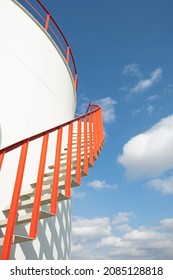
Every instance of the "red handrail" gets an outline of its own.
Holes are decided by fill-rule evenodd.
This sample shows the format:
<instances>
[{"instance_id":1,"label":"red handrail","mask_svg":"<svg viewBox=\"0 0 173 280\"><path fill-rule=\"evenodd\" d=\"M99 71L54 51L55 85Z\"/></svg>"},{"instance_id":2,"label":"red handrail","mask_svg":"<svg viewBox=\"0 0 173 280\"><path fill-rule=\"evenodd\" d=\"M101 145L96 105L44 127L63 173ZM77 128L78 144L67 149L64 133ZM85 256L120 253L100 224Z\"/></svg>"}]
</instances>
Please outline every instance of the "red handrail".
<instances>
[{"instance_id":1,"label":"red handrail","mask_svg":"<svg viewBox=\"0 0 173 280\"><path fill-rule=\"evenodd\" d=\"M69 65L69 67L73 76L74 81L74 85L75 91L77 88L77 70L75 60L72 51L68 42L64 34L59 26L49 12L44 6L41 2L40 0L34 0L34 2L30 0L17 0L19 3L23 5L25 1L26 5L24 5L27 10L27 6L27 5L30 7L32 15L33 17L35 12L39 18L44 22L44 26L40 20L39 22L49 34L52 38L53 40L53 37L51 35L53 34L56 39L56 41L55 43L62 48L65 53L64 54L62 53L66 61L67 65ZM46 15L45 14L45 18L41 15L37 8L38 5L41 8L42 12L44 11ZM55 27L56 31L54 31L50 25L52 22L54 27ZM62 36L61 37L61 39L60 39L58 35ZM70 57L71 59L72 65L70 62ZM64 43L65 45L66 48L64 48Z\"/></svg>"},{"instance_id":2,"label":"red handrail","mask_svg":"<svg viewBox=\"0 0 173 280\"><path fill-rule=\"evenodd\" d=\"M89 116L91 113L96 112L102 108L98 105L93 106L95 107L94 109L87 113L79 116L79 117L73 119L62 124L52 128L40 133L34 135L30 137L24 139L6 147L2 148L0 151L0 155L4 153L6 154L7 153L21 146L27 141L31 142L37 139L42 137L46 134L51 133L57 130L62 127L64 127L74 122L84 118L85 116Z\"/></svg>"}]
</instances>

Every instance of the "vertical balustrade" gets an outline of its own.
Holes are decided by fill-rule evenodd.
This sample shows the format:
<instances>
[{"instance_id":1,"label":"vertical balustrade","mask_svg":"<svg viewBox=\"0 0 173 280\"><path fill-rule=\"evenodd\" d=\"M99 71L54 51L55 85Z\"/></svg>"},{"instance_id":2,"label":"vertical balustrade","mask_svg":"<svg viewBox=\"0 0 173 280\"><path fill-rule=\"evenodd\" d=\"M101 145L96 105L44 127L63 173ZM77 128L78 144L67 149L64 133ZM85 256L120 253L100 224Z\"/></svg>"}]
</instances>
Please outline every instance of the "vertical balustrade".
<instances>
[{"instance_id":1,"label":"vertical balustrade","mask_svg":"<svg viewBox=\"0 0 173 280\"><path fill-rule=\"evenodd\" d=\"M47 14L45 25L45 30L47 31L49 27L50 15L51 14Z\"/></svg>"},{"instance_id":2,"label":"vertical balustrade","mask_svg":"<svg viewBox=\"0 0 173 280\"><path fill-rule=\"evenodd\" d=\"M71 47L67 46L66 57L66 63L69 64L70 52L70 48Z\"/></svg>"},{"instance_id":3,"label":"vertical balustrade","mask_svg":"<svg viewBox=\"0 0 173 280\"><path fill-rule=\"evenodd\" d=\"M89 117L85 116L84 119L84 129L83 127L84 131L84 171L87 176L88 174L88 131L87 127L88 129L87 122L87 118Z\"/></svg>"},{"instance_id":4,"label":"vertical balustrade","mask_svg":"<svg viewBox=\"0 0 173 280\"><path fill-rule=\"evenodd\" d=\"M96 124L97 136L96 134L97 140L97 154L101 153L100 152L100 144L99 129L99 125L98 116L99 112L98 111L100 110L97 110L96 113Z\"/></svg>"},{"instance_id":5,"label":"vertical balustrade","mask_svg":"<svg viewBox=\"0 0 173 280\"><path fill-rule=\"evenodd\" d=\"M11 247L12 246L14 230L17 216L18 207L20 196L25 166L27 154L28 146L29 141L26 141L22 146L18 166L15 183L12 197L9 214L8 216L8 220L5 233L4 241L2 249L1 259L4 260L5 260L9 259L10 255Z\"/></svg>"},{"instance_id":6,"label":"vertical balustrade","mask_svg":"<svg viewBox=\"0 0 173 280\"><path fill-rule=\"evenodd\" d=\"M89 116L89 159L90 163L93 167L94 164L93 151L93 116L92 112Z\"/></svg>"},{"instance_id":7,"label":"vertical balustrade","mask_svg":"<svg viewBox=\"0 0 173 280\"><path fill-rule=\"evenodd\" d=\"M56 150L55 157L54 170L52 186L52 192L51 201L50 212L54 215L55 215L57 211L57 207L58 189L59 180L60 166L61 151L62 141L62 135L63 129L62 127L58 130L57 137Z\"/></svg>"},{"instance_id":8,"label":"vertical balustrade","mask_svg":"<svg viewBox=\"0 0 173 280\"><path fill-rule=\"evenodd\" d=\"M77 138L77 154L76 169L76 181L79 185L81 182L81 119L79 119L78 122Z\"/></svg>"},{"instance_id":9,"label":"vertical balustrade","mask_svg":"<svg viewBox=\"0 0 173 280\"><path fill-rule=\"evenodd\" d=\"M2 166L2 165L5 153L6 152L2 152L0 155L0 171Z\"/></svg>"},{"instance_id":10,"label":"vertical balustrade","mask_svg":"<svg viewBox=\"0 0 173 280\"><path fill-rule=\"evenodd\" d=\"M103 120L102 109L101 111L101 119L102 133L102 146L104 143L104 131Z\"/></svg>"},{"instance_id":11,"label":"vertical balustrade","mask_svg":"<svg viewBox=\"0 0 173 280\"><path fill-rule=\"evenodd\" d=\"M32 213L31 223L30 227L30 231L29 236L32 238L36 238L38 226L39 214L40 210L40 206L42 191L43 180L45 167L47 151L49 134L48 133L44 135L43 140L41 153L39 166L37 179L36 188Z\"/></svg>"},{"instance_id":12,"label":"vertical balustrade","mask_svg":"<svg viewBox=\"0 0 173 280\"><path fill-rule=\"evenodd\" d=\"M76 93L77 88L78 78L77 74L75 74L74 83L74 89Z\"/></svg>"},{"instance_id":13,"label":"vertical balustrade","mask_svg":"<svg viewBox=\"0 0 173 280\"><path fill-rule=\"evenodd\" d=\"M100 133L100 146L102 149L103 143L103 137L104 139L103 130L103 125L102 116L102 112L100 108L99 113L99 119Z\"/></svg>"},{"instance_id":14,"label":"vertical balustrade","mask_svg":"<svg viewBox=\"0 0 173 280\"><path fill-rule=\"evenodd\" d=\"M94 158L97 159L98 157L98 152L97 154L98 149L97 146L98 148L97 141L97 123L96 116L97 118L96 113L95 111L93 114L93 134L94 140L93 138L94 146Z\"/></svg>"},{"instance_id":15,"label":"vertical balustrade","mask_svg":"<svg viewBox=\"0 0 173 280\"><path fill-rule=\"evenodd\" d=\"M71 172L72 156L72 135L73 127L73 123L71 123L69 124L68 135L68 144L67 157L66 170L66 174L65 191L65 195L70 198L71 194Z\"/></svg>"}]
</instances>

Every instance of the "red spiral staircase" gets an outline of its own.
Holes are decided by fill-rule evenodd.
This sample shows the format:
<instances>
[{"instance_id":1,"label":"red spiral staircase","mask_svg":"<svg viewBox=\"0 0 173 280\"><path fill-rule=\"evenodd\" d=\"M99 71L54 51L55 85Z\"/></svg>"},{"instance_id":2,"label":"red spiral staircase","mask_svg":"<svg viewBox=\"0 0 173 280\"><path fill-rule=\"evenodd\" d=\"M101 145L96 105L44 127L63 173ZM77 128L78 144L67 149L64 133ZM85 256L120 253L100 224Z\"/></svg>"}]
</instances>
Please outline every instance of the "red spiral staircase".
<instances>
[{"instance_id":1,"label":"red spiral staircase","mask_svg":"<svg viewBox=\"0 0 173 280\"><path fill-rule=\"evenodd\" d=\"M57 215L57 203L71 198L71 188L81 184L81 177L88 175L88 168L93 166L94 162L97 158L103 145L104 137L101 107L90 103L85 114L63 124L23 140L0 150L0 171L3 166L4 159L8 153L20 148L20 154L19 161L15 163L18 166L14 186L11 186L13 192L10 205L3 209L4 219L0 221L0 228L4 236L0 238L0 259L5 260L10 259L12 244L35 240L36 239L39 225L39 220L51 217ZM39 23L44 32L48 33L58 47L61 53L64 57L64 61L72 74L74 86L74 91L76 92L78 80L76 67L72 52L66 38L57 24L50 14L39 0L15 0L13 1L23 5L25 2L25 12L30 12ZM38 139L42 139L42 144L36 181L31 184L31 188L26 191L22 191L22 182L26 169L27 157L31 142L37 141ZM54 161L51 166L48 166L50 172L44 171L47 169L46 160L50 143L49 139L52 133L57 133L54 155ZM28 236L15 235L15 227L20 224L29 224L30 227ZM65 149L62 148L63 140L63 134L68 128L68 138ZM42 209L43 205L49 205L49 212Z\"/></svg>"},{"instance_id":2,"label":"red spiral staircase","mask_svg":"<svg viewBox=\"0 0 173 280\"><path fill-rule=\"evenodd\" d=\"M97 158L103 145L104 139L101 108L97 105L89 104L88 111L87 113L61 125L21 141L15 144L0 150L0 168L2 167L3 161L6 154L15 149L21 147L20 155L14 188L12 197L11 204L3 209L3 213L6 218L0 221L0 228L6 228L4 237L0 239L0 246L2 246L1 257L2 260L9 259L12 244L19 243L27 241L31 241L37 237L38 225L39 219L42 219L55 216L57 211L57 203L70 198L71 196L71 188L80 185L82 176L88 175L88 168L93 166L94 162ZM24 175L28 151L30 142L34 141L39 138L42 138L42 145L37 178L36 182L31 185L32 189L29 190L22 193L21 191L23 175ZM50 172L45 172L45 165L49 142L49 135L54 132L57 132L57 135L54 164L49 166ZM15 225L30 223L30 227L29 236L23 236L15 235ZM66 147L62 153L62 143L63 129L68 126L68 138L67 149ZM49 212L41 210L41 206L46 204L51 206ZM26 214L20 214L20 210L24 210L26 210ZM58 192L60 190L64 190L64 194Z\"/></svg>"}]
</instances>

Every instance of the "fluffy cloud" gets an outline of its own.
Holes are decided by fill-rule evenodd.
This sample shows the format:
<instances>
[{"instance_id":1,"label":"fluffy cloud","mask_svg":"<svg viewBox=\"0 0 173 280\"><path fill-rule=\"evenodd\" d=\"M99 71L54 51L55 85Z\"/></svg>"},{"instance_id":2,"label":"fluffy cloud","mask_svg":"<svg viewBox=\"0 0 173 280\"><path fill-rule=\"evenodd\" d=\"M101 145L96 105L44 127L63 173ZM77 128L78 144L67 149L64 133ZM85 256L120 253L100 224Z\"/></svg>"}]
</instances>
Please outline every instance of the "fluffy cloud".
<instances>
[{"instance_id":1,"label":"fluffy cloud","mask_svg":"<svg viewBox=\"0 0 173 280\"><path fill-rule=\"evenodd\" d=\"M137 177L145 175L150 176L155 176L159 175L165 171L173 168L173 152L172 154L173 146L173 114L160 121L147 131L132 138L124 145L123 149L123 153L118 158L118 162L123 165L126 169L129 177Z\"/></svg>"},{"instance_id":2,"label":"fluffy cloud","mask_svg":"<svg viewBox=\"0 0 173 280\"><path fill-rule=\"evenodd\" d=\"M147 184L149 186L159 191L160 191L165 194L173 194L173 176L169 177L164 179L158 178L150 180Z\"/></svg>"},{"instance_id":3,"label":"fluffy cloud","mask_svg":"<svg viewBox=\"0 0 173 280\"><path fill-rule=\"evenodd\" d=\"M106 124L111 123L113 123L114 122L116 118L115 111L115 106L117 102L110 97L106 97L101 99L100 99L93 102L94 103L98 104L102 107L103 113L103 120Z\"/></svg>"},{"instance_id":4,"label":"fluffy cloud","mask_svg":"<svg viewBox=\"0 0 173 280\"><path fill-rule=\"evenodd\" d=\"M151 115L154 110L154 106L152 105L148 105L147 110L149 115Z\"/></svg>"},{"instance_id":5,"label":"fluffy cloud","mask_svg":"<svg viewBox=\"0 0 173 280\"><path fill-rule=\"evenodd\" d=\"M132 88L131 91L136 93L141 92L145 90L146 90L151 87L160 80L160 79L162 75L162 69L160 68L158 68L152 72L150 78L148 79L141 79L137 84L137 85Z\"/></svg>"},{"instance_id":6,"label":"fluffy cloud","mask_svg":"<svg viewBox=\"0 0 173 280\"><path fill-rule=\"evenodd\" d=\"M155 230L151 229L135 229L130 232L125 234L121 237L111 236L113 237L104 238L98 243L98 247L103 249L103 248L108 250L108 257L112 259L167 259L171 259L173 255L171 251L173 248L173 240L169 233L160 233Z\"/></svg>"},{"instance_id":7,"label":"fluffy cloud","mask_svg":"<svg viewBox=\"0 0 173 280\"><path fill-rule=\"evenodd\" d=\"M139 93L146 91L159 82L162 76L163 71L162 70L160 67L156 68L150 75L150 77L146 79L144 78L144 74L142 73L138 64L132 63L133 64L126 65L123 70L122 73L122 74L130 76L135 77L137 80L136 84L132 87L127 86L123 86L118 89L121 91L128 92L128 93L124 98L124 100L128 101L134 96ZM147 99L151 101L157 98L158 96L159 95L154 95Z\"/></svg>"},{"instance_id":8,"label":"fluffy cloud","mask_svg":"<svg viewBox=\"0 0 173 280\"><path fill-rule=\"evenodd\" d=\"M108 96L108 97L103 98L96 100L92 100L93 105L94 104L97 104L101 106L102 107L103 119L104 123L107 124L112 123L116 120L115 107L115 106L117 103L115 100ZM82 104L80 104L78 109L79 113L83 114L86 110L88 106L88 104L92 101L83 95L81 96L80 97L80 101L78 102Z\"/></svg>"},{"instance_id":9,"label":"fluffy cloud","mask_svg":"<svg viewBox=\"0 0 173 280\"><path fill-rule=\"evenodd\" d=\"M166 231L168 231L173 232L173 218L167 218L160 221L160 222L164 229L166 229Z\"/></svg>"},{"instance_id":10,"label":"fluffy cloud","mask_svg":"<svg viewBox=\"0 0 173 280\"><path fill-rule=\"evenodd\" d=\"M72 230L73 240L80 239L81 241L90 240L94 240L96 239L105 237L110 235L111 231L110 221L108 217L104 217L106 218L98 218L90 219L76 218L73 222L73 227L72 225L73 231Z\"/></svg>"},{"instance_id":11,"label":"fluffy cloud","mask_svg":"<svg viewBox=\"0 0 173 280\"><path fill-rule=\"evenodd\" d=\"M117 231L123 233L130 232L132 230L131 226L130 226L127 224L123 224L116 227L116 229Z\"/></svg>"},{"instance_id":12,"label":"fluffy cloud","mask_svg":"<svg viewBox=\"0 0 173 280\"><path fill-rule=\"evenodd\" d=\"M127 65L126 65L123 70L122 73L123 74L128 75L135 76L139 78L141 78L143 75L141 71L140 72L140 68L138 64L134 63L131 64Z\"/></svg>"},{"instance_id":13,"label":"fluffy cloud","mask_svg":"<svg viewBox=\"0 0 173 280\"><path fill-rule=\"evenodd\" d=\"M128 222L129 220L133 215L133 213L131 212L120 212L113 218L113 222L112 220L113 225L122 224L120 223Z\"/></svg>"},{"instance_id":14,"label":"fluffy cloud","mask_svg":"<svg viewBox=\"0 0 173 280\"><path fill-rule=\"evenodd\" d=\"M159 226L155 228L143 227L132 229L130 225L121 223L117 226L125 229L120 232L114 230L113 222L108 217L96 218L90 219L78 218L73 221L72 228L72 259L142 259L154 260L161 259L173 259L173 236L172 232L173 226L173 218L168 218L161 220ZM122 213L118 213L116 217L124 215ZM124 216L128 216L126 212Z\"/></svg>"},{"instance_id":15,"label":"fluffy cloud","mask_svg":"<svg viewBox=\"0 0 173 280\"><path fill-rule=\"evenodd\" d=\"M85 197L86 195L86 193L84 192L78 191L77 193L77 191L72 189L72 197L77 199L81 199Z\"/></svg>"},{"instance_id":16,"label":"fluffy cloud","mask_svg":"<svg viewBox=\"0 0 173 280\"><path fill-rule=\"evenodd\" d=\"M97 189L101 189L105 188L112 189L117 189L118 186L115 184L110 184L108 183L104 180L94 180L88 183L89 186L94 188Z\"/></svg>"},{"instance_id":17,"label":"fluffy cloud","mask_svg":"<svg viewBox=\"0 0 173 280\"><path fill-rule=\"evenodd\" d=\"M155 94L156 95L152 95L148 97L149 102L150 101L153 101L159 98L159 95Z\"/></svg>"}]
</instances>

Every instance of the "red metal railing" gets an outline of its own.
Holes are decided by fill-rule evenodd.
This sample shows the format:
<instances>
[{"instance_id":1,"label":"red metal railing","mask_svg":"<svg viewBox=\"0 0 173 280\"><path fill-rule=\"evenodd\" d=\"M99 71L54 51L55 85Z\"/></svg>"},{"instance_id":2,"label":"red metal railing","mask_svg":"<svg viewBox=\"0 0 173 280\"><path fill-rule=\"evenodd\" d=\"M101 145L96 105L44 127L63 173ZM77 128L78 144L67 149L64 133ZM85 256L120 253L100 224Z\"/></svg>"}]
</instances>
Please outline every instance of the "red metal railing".
<instances>
[{"instance_id":1,"label":"red metal railing","mask_svg":"<svg viewBox=\"0 0 173 280\"><path fill-rule=\"evenodd\" d=\"M60 28L54 19L49 12L39 0L16 0L25 7L32 15L35 19L39 21L39 22L49 34L59 48L64 57L66 62L70 69L73 76L75 90L77 89L78 79L76 64L74 58L72 51L68 42L65 36Z\"/></svg>"},{"instance_id":2,"label":"red metal railing","mask_svg":"<svg viewBox=\"0 0 173 280\"><path fill-rule=\"evenodd\" d=\"M94 161L93 159L97 157L103 144L104 139L101 108L99 106L90 104L90 106L87 113L63 124L23 140L0 150L0 167L3 167L3 161L7 153L17 148L21 147L21 152L19 160L18 167L10 208L1 255L1 259L9 259L12 244L20 197L23 177L25 169L29 147L31 142L37 139L43 139L37 178L36 183L36 188L34 196L34 200L31 219L29 237L36 238L38 228L39 214L41 201L43 181L45 166L50 134L57 131L56 145L54 155L55 155L53 181L51 199L50 212L54 215L56 214L58 191L61 152L63 128L68 127L68 135L67 158L66 164L65 187L65 195L70 199L72 156L73 134L74 130L73 129L74 123L77 124L77 129L75 132L74 136L77 141L76 166L76 182L81 183L81 160L84 160L83 166L84 172L88 175L88 164L94 165ZM84 159L82 159L81 152L81 143L83 143ZM10 166L9 168L9 174L10 172Z\"/></svg>"}]
</instances>

